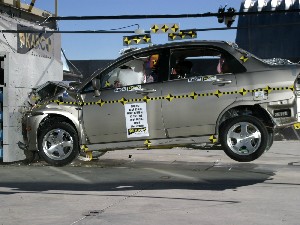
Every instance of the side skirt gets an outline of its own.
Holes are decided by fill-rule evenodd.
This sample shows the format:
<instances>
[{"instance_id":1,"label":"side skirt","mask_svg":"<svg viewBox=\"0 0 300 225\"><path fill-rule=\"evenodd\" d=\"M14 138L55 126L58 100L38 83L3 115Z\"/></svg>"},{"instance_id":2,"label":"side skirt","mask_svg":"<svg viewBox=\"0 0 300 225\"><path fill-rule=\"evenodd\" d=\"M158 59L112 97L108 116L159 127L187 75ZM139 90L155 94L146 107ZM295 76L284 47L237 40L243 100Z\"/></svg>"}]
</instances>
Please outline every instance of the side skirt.
<instances>
[{"instance_id":1,"label":"side skirt","mask_svg":"<svg viewBox=\"0 0 300 225\"><path fill-rule=\"evenodd\" d=\"M183 147L193 147L193 144L196 148L198 145L205 146L205 145L218 144L212 142L217 140L216 139L212 140L211 137L213 136L202 136L200 137L179 138L165 139L154 140L148 139L141 140L122 142L111 143L95 144L87 144L86 146L89 150L90 151L102 151L126 149L135 148L162 148Z\"/></svg>"}]
</instances>

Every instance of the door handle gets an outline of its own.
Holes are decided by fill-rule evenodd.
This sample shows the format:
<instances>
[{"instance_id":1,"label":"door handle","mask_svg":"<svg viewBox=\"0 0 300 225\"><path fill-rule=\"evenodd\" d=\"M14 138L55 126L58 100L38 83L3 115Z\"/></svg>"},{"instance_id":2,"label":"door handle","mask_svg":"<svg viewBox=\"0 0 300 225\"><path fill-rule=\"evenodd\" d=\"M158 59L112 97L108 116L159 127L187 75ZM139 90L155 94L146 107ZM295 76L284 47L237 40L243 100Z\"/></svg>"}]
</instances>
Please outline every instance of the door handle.
<instances>
[{"instance_id":1,"label":"door handle","mask_svg":"<svg viewBox=\"0 0 300 225\"><path fill-rule=\"evenodd\" d=\"M141 95L145 94L143 95L156 92L156 90L154 89L142 89L140 90L136 90L136 94L143 94Z\"/></svg>"},{"instance_id":2,"label":"door handle","mask_svg":"<svg viewBox=\"0 0 300 225\"><path fill-rule=\"evenodd\" d=\"M211 84L216 85L220 85L231 84L232 82L232 80L218 79Z\"/></svg>"}]
</instances>

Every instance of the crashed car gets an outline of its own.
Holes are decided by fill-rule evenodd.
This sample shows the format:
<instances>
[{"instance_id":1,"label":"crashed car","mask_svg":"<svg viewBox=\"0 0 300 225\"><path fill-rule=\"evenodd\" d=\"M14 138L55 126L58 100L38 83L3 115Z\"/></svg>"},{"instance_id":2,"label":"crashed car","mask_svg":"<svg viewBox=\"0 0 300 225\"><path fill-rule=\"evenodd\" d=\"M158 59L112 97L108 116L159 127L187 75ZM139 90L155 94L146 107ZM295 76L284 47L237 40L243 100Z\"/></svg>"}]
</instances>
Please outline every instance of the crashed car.
<instances>
[{"instance_id":1,"label":"crashed car","mask_svg":"<svg viewBox=\"0 0 300 225\"><path fill-rule=\"evenodd\" d=\"M148 148L196 145L200 143L219 145L231 159L241 162L254 161L272 146L275 128L288 126L300 121L300 65L282 59L263 60L240 48L235 44L222 41L193 41L151 46L140 49L131 49L112 62L109 66L98 72L77 86L57 85L54 91L39 97L23 119L24 135L24 145L27 151L37 151L46 162L54 166L61 166L71 163L78 155L80 151L105 151L132 148Z\"/></svg>"}]
</instances>

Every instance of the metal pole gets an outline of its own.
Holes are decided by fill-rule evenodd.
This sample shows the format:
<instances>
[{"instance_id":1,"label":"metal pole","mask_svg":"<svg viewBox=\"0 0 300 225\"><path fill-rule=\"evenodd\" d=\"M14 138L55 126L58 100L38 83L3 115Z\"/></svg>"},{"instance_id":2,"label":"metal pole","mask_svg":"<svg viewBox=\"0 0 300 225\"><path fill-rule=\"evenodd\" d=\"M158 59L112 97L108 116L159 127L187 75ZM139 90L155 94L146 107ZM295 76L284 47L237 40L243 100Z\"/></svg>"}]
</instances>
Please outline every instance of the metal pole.
<instances>
[{"instance_id":1,"label":"metal pole","mask_svg":"<svg viewBox=\"0 0 300 225\"><path fill-rule=\"evenodd\" d=\"M35 1L37 0L32 0L30 5L29 6L28 12L31 12L33 7L34 7Z\"/></svg>"},{"instance_id":2,"label":"metal pole","mask_svg":"<svg viewBox=\"0 0 300 225\"><path fill-rule=\"evenodd\" d=\"M17 0L16 3L16 7L19 8L20 8L21 5L20 0Z\"/></svg>"},{"instance_id":3,"label":"metal pole","mask_svg":"<svg viewBox=\"0 0 300 225\"><path fill-rule=\"evenodd\" d=\"M58 0L55 0L55 16L58 17Z\"/></svg>"}]
</instances>

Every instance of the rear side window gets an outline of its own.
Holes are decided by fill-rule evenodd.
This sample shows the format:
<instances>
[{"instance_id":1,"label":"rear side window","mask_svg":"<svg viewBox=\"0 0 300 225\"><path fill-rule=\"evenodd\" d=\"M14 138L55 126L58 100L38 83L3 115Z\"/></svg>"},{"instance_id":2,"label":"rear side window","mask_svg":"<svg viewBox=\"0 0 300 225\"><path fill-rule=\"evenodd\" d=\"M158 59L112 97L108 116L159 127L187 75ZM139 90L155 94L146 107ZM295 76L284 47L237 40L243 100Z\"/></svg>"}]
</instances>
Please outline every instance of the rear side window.
<instances>
[{"instance_id":1,"label":"rear side window","mask_svg":"<svg viewBox=\"0 0 300 225\"><path fill-rule=\"evenodd\" d=\"M171 66L170 71L170 75L169 79L178 79L191 77L196 76L212 75L216 74L237 73L241 73L247 71L240 62L231 55L223 50L217 49L210 47L200 47L202 48L193 49L189 48L185 49L176 49L171 52L170 63Z\"/></svg>"}]
</instances>

